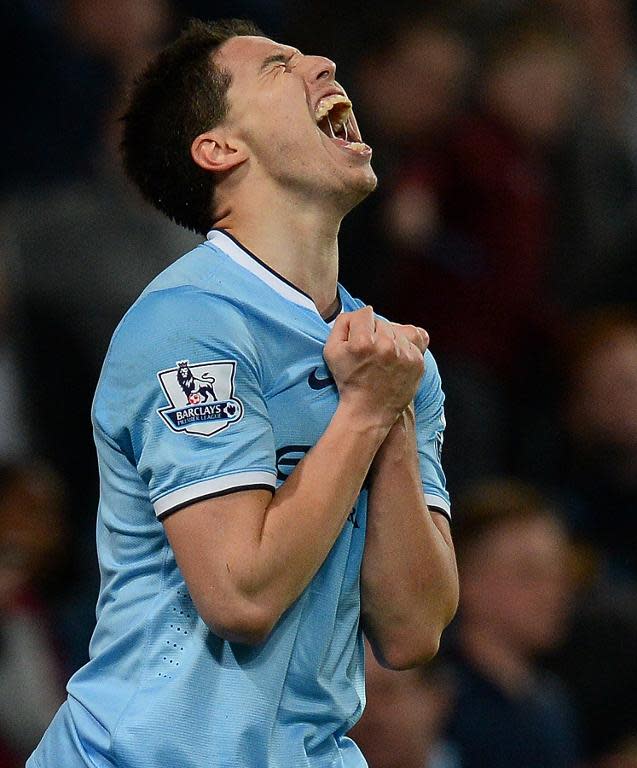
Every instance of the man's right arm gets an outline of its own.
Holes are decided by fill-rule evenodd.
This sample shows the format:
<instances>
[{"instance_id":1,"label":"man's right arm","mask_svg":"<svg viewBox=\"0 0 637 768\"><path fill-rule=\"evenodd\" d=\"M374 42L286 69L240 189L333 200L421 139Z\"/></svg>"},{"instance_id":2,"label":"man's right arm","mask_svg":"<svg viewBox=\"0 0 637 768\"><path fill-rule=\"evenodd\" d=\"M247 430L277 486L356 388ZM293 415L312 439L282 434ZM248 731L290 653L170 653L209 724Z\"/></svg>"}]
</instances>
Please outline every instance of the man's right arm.
<instances>
[{"instance_id":1,"label":"man's right arm","mask_svg":"<svg viewBox=\"0 0 637 768\"><path fill-rule=\"evenodd\" d=\"M339 405L326 431L274 495L262 490L242 491L192 504L165 518L164 525L179 566L200 615L215 633L231 641L258 643L265 639L279 618L307 586L328 555L354 504L376 453L395 420L413 396L422 372L422 350L403 339L398 345L387 324L376 323L370 307L338 317L324 353L339 388Z\"/></svg>"},{"instance_id":2,"label":"man's right arm","mask_svg":"<svg viewBox=\"0 0 637 768\"><path fill-rule=\"evenodd\" d=\"M385 435L382 430L354 422L343 408L339 408L323 435L274 495L265 490L242 491L195 503L167 517L164 525L179 566L200 615L215 633L231 641L258 643L265 639L283 611L299 596L324 561L340 532L361 488L375 454Z\"/></svg>"}]
</instances>

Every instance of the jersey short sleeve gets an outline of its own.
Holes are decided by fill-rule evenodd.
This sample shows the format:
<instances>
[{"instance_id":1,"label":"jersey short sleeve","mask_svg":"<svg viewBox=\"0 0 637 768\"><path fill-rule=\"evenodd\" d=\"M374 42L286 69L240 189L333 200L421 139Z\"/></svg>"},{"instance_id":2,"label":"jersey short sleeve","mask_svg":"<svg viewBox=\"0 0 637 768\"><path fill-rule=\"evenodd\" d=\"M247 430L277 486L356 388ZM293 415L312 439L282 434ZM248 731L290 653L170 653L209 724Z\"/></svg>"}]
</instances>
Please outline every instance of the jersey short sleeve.
<instances>
[{"instance_id":1,"label":"jersey short sleeve","mask_svg":"<svg viewBox=\"0 0 637 768\"><path fill-rule=\"evenodd\" d=\"M425 355L425 373L415 401L416 423L421 479L428 507L443 514L450 519L450 501L441 460L444 431L445 427L444 400L439 372L434 358L428 350Z\"/></svg>"},{"instance_id":2,"label":"jersey short sleeve","mask_svg":"<svg viewBox=\"0 0 637 768\"><path fill-rule=\"evenodd\" d=\"M276 477L274 439L263 394L263 373L259 351L259 342L247 316L229 301L192 287L187 286L148 293L131 309L116 332L105 363L93 410L94 426L129 456L146 486L157 517L161 518L190 503L238 490L261 488L274 490Z\"/></svg>"}]
</instances>

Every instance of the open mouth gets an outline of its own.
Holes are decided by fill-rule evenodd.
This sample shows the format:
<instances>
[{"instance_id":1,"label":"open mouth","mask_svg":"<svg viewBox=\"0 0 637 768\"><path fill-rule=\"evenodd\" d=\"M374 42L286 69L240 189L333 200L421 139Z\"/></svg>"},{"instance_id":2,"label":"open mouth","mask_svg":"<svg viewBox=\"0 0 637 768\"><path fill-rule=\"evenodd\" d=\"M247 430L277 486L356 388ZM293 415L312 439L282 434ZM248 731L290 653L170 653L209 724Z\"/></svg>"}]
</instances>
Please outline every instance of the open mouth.
<instances>
[{"instance_id":1,"label":"open mouth","mask_svg":"<svg viewBox=\"0 0 637 768\"><path fill-rule=\"evenodd\" d=\"M359 154L366 154L371 153L371 149L362 141L356 124L353 118L351 101L344 95L336 93L323 97L315 107L315 118L318 128L329 138L342 147Z\"/></svg>"}]
</instances>

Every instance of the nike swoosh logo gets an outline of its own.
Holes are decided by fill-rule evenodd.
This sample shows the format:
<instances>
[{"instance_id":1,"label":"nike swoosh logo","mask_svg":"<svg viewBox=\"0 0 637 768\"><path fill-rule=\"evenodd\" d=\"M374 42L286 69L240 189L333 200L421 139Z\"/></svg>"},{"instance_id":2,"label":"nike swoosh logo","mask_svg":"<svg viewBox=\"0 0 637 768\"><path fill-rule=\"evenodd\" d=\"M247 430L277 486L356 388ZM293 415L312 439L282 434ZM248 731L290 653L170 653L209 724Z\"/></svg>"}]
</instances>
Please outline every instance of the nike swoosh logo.
<instances>
[{"instance_id":1,"label":"nike swoosh logo","mask_svg":"<svg viewBox=\"0 0 637 768\"><path fill-rule=\"evenodd\" d=\"M320 390L327 387L331 386L335 386L335 382L332 376L330 374L325 378L318 378L316 374L319 369L317 367L309 374L308 379L308 383L311 388L315 390Z\"/></svg>"}]
</instances>

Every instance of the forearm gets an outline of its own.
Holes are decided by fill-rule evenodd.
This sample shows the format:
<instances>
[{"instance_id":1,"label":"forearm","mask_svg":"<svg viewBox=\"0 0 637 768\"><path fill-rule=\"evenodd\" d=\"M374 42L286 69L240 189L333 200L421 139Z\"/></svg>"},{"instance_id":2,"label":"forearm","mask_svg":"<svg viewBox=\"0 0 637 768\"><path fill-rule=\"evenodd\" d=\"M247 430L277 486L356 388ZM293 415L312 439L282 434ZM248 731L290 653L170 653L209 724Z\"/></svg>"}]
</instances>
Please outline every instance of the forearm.
<instances>
[{"instance_id":1,"label":"forearm","mask_svg":"<svg viewBox=\"0 0 637 768\"><path fill-rule=\"evenodd\" d=\"M326 559L356 501L375 456L402 410L409 404L423 375L426 338L418 329L408 329L415 343L380 319L376 320L370 307L338 316L323 351L339 392L339 404L325 432L274 495L263 489L244 491L198 502L164 520L165 528L179 566L201 616L216 633L229 640L258 643L266 637L280 616L302 592Z\"/></svg>"},{"instance_id":2,"label":"forearm","mask_svg":"<svg viewBox=\"0 0 637 768\"><path fill-rule=\"evenodd\" d=\"M394 427L376 457L372 470L369 494L366 543L361 575L362 615L365 630L376 653L388 666L413 666L434 654L442 631L454 615L458 600L458 583L454 551L446 519L426 506L421 484L412 411L408 409Z\"/></svg>"},{"instance_id":3,"label":"forearm","mask_svg":"<svg viewBox=\"0 0 637 768\"><path fill-rule=\"evenodd\" d=\"M339 406L329 426L316 444L273 496L263 515L260 530L253 529L250 543L240 554L240 567L233 567L236 588L248 598L254 598L269 606L273 614L280 615L302 592L326 558L354 505L375 455L390 426L370 425L369 420L354 418L350 412Z\"/></svg>"}]
</instances>

